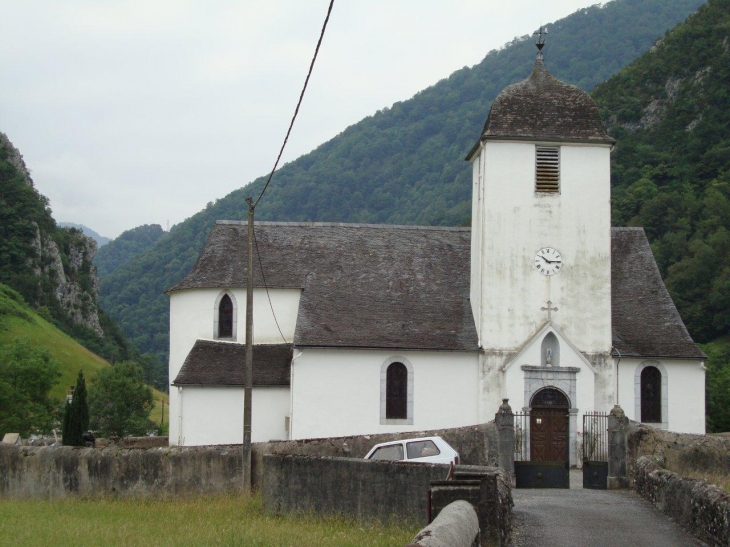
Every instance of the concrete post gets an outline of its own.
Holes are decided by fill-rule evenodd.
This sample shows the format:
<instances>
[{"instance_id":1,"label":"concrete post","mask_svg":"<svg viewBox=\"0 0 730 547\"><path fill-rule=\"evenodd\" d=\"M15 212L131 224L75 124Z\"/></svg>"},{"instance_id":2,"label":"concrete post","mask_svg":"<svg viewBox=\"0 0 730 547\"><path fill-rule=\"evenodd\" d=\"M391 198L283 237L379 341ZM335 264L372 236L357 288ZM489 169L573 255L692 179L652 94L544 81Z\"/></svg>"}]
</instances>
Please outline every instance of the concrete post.
<instances>
[{"instance_id":1,"label":"concrete post","mask_svg":"<svg viewBox=\"0 0 730 547\"><path fill-rule=\"evenodd\" d=\"M498 466L506 471L510 475L513 485L515 476L514 457L515 436L514 419L514 414L508 402L510 400L505 398L497 413L495 415L495 420L498 430L499 447L498 448Z\"/></svg>"},{"instance_id":2,"label":"concrete post","mask_svg":"<svg viewBox=\"0 0 730 547\"><path fill-rule=\"evenodd\" d=\"M627 441L629 420L620 406L616 405L609 413L608 422L608 479L607 488L610 490L621 489L625 489L629 487L627 471Z\"/></svg>"}]
</instances>

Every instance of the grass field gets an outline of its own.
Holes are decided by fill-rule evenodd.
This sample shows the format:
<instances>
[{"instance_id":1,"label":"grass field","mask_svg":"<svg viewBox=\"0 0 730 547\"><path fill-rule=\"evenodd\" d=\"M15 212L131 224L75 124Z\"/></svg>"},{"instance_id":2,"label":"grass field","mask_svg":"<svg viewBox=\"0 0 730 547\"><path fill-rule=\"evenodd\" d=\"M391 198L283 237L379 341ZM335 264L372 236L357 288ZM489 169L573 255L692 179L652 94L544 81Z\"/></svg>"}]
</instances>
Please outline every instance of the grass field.
<instances>
[{"instance_id":1,"label":"grass field","mask_svg":"<svg viewBox=\"0 0 730 547\"><path fill-rule=\"evenodd\" d=\"M69 546L182 546L305 547L401 547L410 542L420 528L396 524L385 526L373 524L361 525L352 521L336 518L274 517L263 514L260 496L231 495L180 500L64 500L48 501L0 500L0 542L7 540L13 545L62 547Z\"/></svg>"}]
</instances>

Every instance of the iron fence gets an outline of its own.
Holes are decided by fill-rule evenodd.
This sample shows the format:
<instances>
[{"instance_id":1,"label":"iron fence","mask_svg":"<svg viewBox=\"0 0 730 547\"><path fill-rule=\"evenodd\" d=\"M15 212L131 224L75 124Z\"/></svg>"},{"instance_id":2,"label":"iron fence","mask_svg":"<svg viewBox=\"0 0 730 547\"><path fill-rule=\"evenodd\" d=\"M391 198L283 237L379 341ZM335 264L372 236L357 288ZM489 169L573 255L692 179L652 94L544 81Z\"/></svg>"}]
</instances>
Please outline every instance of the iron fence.
<instances>
[{"instance_id":1,"label":"iron fence","mask_svg":"<svg viewBox=\"0 0 730 547\"><path fill-rule=\"evenodd\" d=\"M515 440L514 445L514 457L515 461L530 461L530 434L530 412L525 412L523 413L514 413L514 420Z\"/></svg>"},{"instance_id":2,"label":"iron fence","mask_svg":"<svg viewBox=\"0 0 730 547\"><path fill-rule=\"evenodd\" d=\"M583 417L582 452L582 461L608 461L608 414L597 412L587 412Z\"/></svg>"}]
</instances>

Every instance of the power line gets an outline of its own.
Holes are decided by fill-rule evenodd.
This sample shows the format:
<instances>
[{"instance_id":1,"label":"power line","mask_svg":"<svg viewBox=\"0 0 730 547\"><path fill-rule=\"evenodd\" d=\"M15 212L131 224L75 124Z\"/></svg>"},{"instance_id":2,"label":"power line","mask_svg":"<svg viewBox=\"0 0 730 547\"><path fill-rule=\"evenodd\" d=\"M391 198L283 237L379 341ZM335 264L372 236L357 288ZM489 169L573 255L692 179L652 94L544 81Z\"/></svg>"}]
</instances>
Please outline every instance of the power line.
<instances>
[{"instance_id":1,"label":"power line","mask_svg":"<svg viewBox=\"0 0 730 547\"><path fill-rule=\"evenodd\" d=\"M331 13L334 4L334 0L330 0L330 2L327 13L313 57L299 99L284 140L273 168L262 191L253 206L255 208L265 193L281 158L300 108L316 60Z\"/></svg>"}]
</instances>

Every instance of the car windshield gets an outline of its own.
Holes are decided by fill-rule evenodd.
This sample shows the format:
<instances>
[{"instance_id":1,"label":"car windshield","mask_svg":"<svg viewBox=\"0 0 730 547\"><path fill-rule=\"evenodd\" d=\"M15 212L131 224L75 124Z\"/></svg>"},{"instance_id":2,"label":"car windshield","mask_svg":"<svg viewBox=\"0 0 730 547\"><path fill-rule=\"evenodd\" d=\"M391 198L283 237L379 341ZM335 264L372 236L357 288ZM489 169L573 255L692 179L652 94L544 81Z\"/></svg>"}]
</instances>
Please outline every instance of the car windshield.
<instances>
[{"instance_id":1,"label":"car windshield","mask_svg":"<svg viewBox=\"0 0 730 547\"><path fill-rule=\"evenodd\" d=\"M404 458L403 448L401 444L396 444L394 445L383 446L375 450L370 459L375 460L385 460L392 461L403 460Z\"/></svg>"},{"instance_id":2,"label":"car windshield","mask_svg":"<svg viewBox=\"0 0 730 547\"><path fill-rule=\"evenodd\" d=\"M435 456L440 454L440 451L432 440L422 440L407 443L407 451L408 459Z\"/></svg>"}]
</instances>

